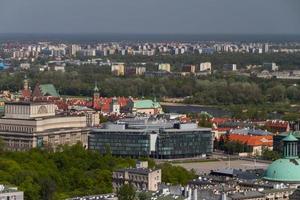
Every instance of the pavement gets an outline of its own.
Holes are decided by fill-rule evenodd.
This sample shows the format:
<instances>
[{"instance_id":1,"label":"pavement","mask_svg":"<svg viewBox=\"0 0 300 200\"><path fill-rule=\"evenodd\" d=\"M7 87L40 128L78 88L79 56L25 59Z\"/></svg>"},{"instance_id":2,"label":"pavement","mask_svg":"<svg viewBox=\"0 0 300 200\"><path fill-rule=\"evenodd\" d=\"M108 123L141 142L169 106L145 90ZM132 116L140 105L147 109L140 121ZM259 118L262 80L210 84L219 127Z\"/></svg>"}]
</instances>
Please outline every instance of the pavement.
<instances>
[{"instance_id":1,"label":"pavement","mask_svg":"<svg viewBox=\"0 0 300 200\"><path fill-rule=\"evenodd\" d=\"M241 160L230 160L232 161L226 160L218 160L220 161L205 162L177 163L172 164L175 166L181 166L188 170L194 169L198 175L205 174L209 173L212 170L224 169L229 168L240 169L244 170L249 169L267 169L267 168L269 164L267 163L263 163L258 161L254 162L255 161Z\"/></svg>"}]
</instances>

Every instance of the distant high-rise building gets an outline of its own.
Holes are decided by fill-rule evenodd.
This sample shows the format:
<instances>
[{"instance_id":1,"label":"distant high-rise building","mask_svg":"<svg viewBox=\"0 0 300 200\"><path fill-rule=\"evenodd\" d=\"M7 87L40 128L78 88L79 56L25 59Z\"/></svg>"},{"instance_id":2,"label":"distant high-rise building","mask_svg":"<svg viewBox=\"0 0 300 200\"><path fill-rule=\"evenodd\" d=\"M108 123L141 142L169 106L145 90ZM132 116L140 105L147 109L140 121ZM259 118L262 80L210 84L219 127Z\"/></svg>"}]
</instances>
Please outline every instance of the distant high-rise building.
<instances>
[{"instance_id":1,"label":"distant high-rise building","mask_svg":"<svg viewBox=\"0 0 300 200\"><path fill-rule=\"evenodd\" d=\"M269 51L269 47L268 43L265 43L264 46L264 53L268 53Z\"/></svg>"},{"instance_id":2,"label":"distant high-rise building","mask_svg":"<svg viewBox=\"0 0 300 200\"><path fill-rule=\"evenodd\" d=\"M78 45L71 45L71 54L72 56L76 56L77 52L81 50L81 47Z\"/></svg>"}]
</instances>

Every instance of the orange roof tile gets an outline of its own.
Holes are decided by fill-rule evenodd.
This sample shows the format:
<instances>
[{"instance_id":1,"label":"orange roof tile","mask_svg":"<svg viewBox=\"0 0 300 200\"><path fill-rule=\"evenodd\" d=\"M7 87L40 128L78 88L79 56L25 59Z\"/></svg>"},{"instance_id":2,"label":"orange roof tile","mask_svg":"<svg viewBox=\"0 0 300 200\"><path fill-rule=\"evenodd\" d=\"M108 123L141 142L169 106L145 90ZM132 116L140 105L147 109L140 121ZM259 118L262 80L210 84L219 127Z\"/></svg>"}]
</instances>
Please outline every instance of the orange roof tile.
<instances>
[{"instance_id":1,"label":"orange roof tile","mask_svg":"<svg viewBox=\"0 0 300 200\"><path fill-rule=\"evenodd\" d=\"M245 143L250 146L273 146L273 136L270 135L266 136L259 136L247 135L233 134L229 134L227 137L228 140L231 141L238 141L242 143Z\"/></svg>"}]
</instances>

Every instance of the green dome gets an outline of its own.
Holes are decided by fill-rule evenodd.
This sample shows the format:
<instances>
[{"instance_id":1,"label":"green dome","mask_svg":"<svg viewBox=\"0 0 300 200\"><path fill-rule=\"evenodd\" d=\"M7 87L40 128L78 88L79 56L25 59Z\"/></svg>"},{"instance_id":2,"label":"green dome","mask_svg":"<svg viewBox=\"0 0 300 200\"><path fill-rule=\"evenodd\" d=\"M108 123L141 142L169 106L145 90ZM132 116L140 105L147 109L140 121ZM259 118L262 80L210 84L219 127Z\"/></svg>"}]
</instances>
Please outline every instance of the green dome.
<instances>
[{"instance_id":1,"label":"green dome","mask_svg":"<svg viewBox=\"0 0 300 200\"><path fill-rule=\"evenodd\" d=\"M285 158L274 161L271 165L270 164L263 178L266 180L280 182L287 182L296 183L294 182L300 183L300 159L290 159Z\"/></svg>"}]
</instances>

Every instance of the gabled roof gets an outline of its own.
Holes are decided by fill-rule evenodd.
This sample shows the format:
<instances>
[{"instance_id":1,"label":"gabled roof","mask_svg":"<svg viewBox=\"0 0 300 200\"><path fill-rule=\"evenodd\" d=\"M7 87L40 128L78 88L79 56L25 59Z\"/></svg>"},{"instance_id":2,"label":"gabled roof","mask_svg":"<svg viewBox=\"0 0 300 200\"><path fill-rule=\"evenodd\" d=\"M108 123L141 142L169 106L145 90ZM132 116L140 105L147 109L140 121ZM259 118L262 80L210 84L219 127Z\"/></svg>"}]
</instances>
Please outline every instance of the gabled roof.
<instances>
[{"instance_id":1,"label":"gabled roof","mask_svg":"<svg viewBox=\"0 0 300 200\"><path fill-rule=\"evenodd\" d=\"M42 84L40 85L39 86L40 90L43 96L49 96L58 97L60 96L55 88L53 84Z\"/></svg>"}]
</instances>

